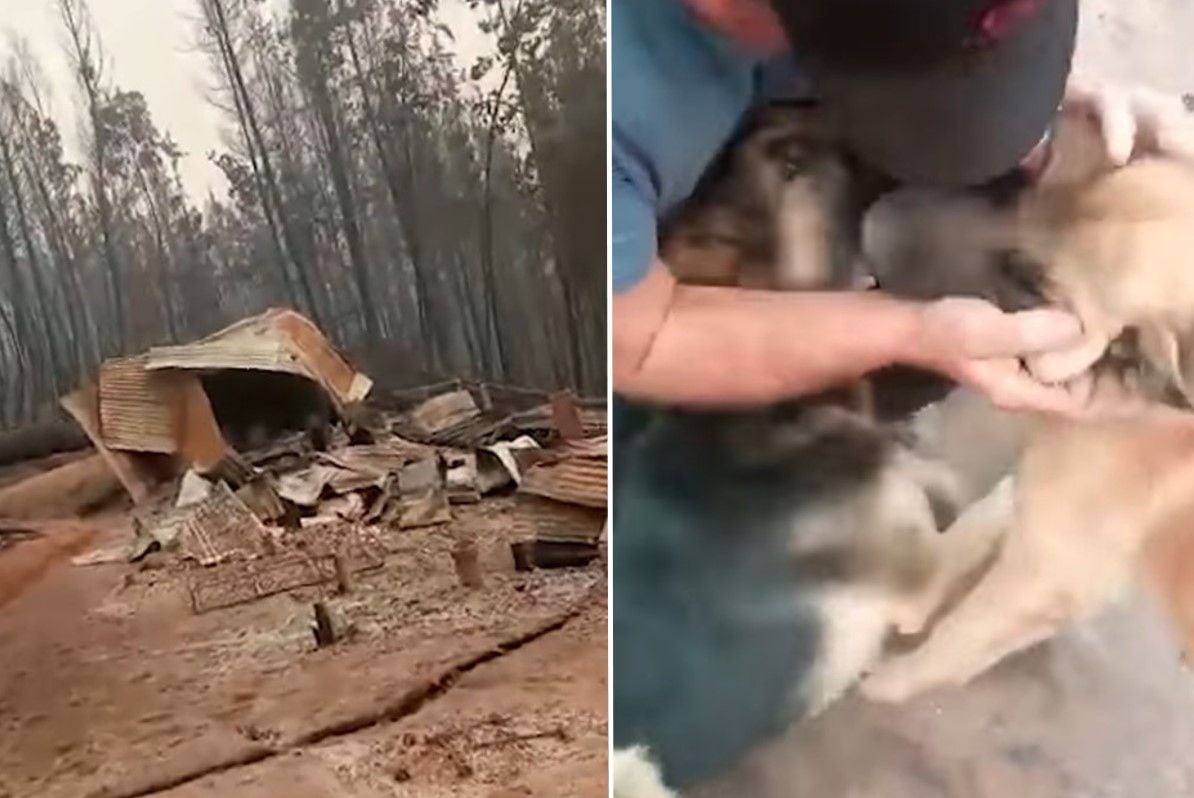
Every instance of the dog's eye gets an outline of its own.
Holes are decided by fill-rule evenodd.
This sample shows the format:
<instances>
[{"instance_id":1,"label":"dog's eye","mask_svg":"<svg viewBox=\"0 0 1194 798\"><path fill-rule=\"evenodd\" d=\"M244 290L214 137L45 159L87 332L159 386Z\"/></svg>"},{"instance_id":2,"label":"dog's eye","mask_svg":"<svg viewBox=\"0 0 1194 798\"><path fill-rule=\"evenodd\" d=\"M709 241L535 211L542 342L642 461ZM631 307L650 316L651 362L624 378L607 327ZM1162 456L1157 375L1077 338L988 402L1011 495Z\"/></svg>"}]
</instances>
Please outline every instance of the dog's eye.
<instances>
[{"instance_id":1,"label":"dog's eye","mask_svg":"<svg viewBox=\"0 0 1194 798\"><path fill-rule=\"evenodd\" d=\"M781 172L784 180L787 181L793 180L807 173L810 167L810 162L808 158L802 154L790 154L781 161Z\"/></svg>"}]
</instances>

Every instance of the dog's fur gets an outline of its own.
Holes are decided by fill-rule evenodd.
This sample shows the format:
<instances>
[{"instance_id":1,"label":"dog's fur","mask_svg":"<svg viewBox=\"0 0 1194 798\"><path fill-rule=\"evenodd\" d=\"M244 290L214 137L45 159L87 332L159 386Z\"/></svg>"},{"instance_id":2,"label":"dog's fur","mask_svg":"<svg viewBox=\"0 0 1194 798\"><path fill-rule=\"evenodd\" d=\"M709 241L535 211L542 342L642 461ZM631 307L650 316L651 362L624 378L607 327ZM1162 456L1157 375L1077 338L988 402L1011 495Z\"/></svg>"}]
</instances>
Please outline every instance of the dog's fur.
<instances>
[{"instance_id":1,"label":"dog's fur","mask_svg":"<svg viewBox=\"0 0 1194 798\"><path fill-rule=\"evenodd\" d=\"M614 624L615 743L624 766L615 773L615 795L653 796L724 767L763 735L819 710L874 664L886 632L929 633L924 643L881 664L862 686L871 697L895 701L940 684L965 682L1003 657L1112 602L1140 567L1166 598L1190 648L1194 642L1194 533L1186 528L1194 497L1194 424L1185 413L1157 411L1133 421L1077 423L1003 414L965 390L917 414L911 440L839 397L756 414L661 414L632 447L615 446L615 480L625 485L613 511L637 516L618 531ZM861 242L882 289L909 296L977 295L1012 311L1051 301L1071 306L1084 320L1088 343L1065 357L1042 357L1030 364L1037 374L1060 379L1094 364L1099 387L1185 406L1194 385L1194 284L1182 279L1194 215L1194 177L1185 165L1154 157L1111 171L1091 120L1062 115L1048 172L1035 187L1007 192L898 191L883 198L866 216ZM772 117L731 152L725 170L671 224L661 250L682 280L772 288L858 287L857 210L870 189L843 186L859 174L806 111ZM708 690L730 689L750 679L755 705L770 699L773 709L747 723L692 709L710 703ZM677 621L691 630L721 629L690 662ZM944 535L935 535L941 504L968 507ZM644 669L653 672L640 690L620 686ZM622 773L651 776L650 787L632 787ZM704 666L713 676L708 686L685 673ZM994 444L1003 448L996 457L969 458ZM720 657L741 667L710 667ZM656 693L670 691L663 709Z\"/></svg>"},{"instance_id":2,"label":"dog's fur","mask_svg":"<svg viewBox=\"0 0 1194 798\"><path fill-rule=\"evenodd\" d=\"M1194 591L1184 579L1194 567L1194 544L1188 529L1194 513L1194 415L1166 408L1165 403L1186 410L1194 393L1194 286L1188 278L1188 255L1194 244L1194 165L1161 157L1144 157L1117 171L1102 162L1098 130L1089 118L1064 114L1059 123L1056 158L1038 186L1026 192L1009 212L994 210L985 231L997 230L1008 248L998 259L1018 263L1042 298L1072 307L1084 323L1089 343L1067 356L1033 364L1037 372L1061 377L1094 364L1095 389L1124 392L1154 404L1151 409L1130 419L1086 423L1040 418L1016 469L1014 490L1003 490L996 511L982 522L986 540L1003 541L995 565L914 651L891 658L863 683L863 693L882 700L901 700L936 686L965 683L1007 655L1051 636L1066 624L1097 613L1122 594L1140 571L1162 592L1188 648L1194 641ZM889 204L884 225L903 222ZM941 279L974 279L974 275L941 272ZM955 197L936 206L940 209L969 202ZM950 212L938 219L958 229Z\"/></svg>"},{"instance_id":3,"label":"dog's fur","mask_svg":"<svg viewBox=\"0 0 1194 798\"><path fill-rule=\"evenodd\" d=\"M891 184L884 177L867 169L846 154L812 104L792 103L764 108L750 120L740 141L727 149L698 186L692 198L662 224L660 254L678 280L686 283L780 290L813 289L831 287L865 287L867 276L858 270L859 226L866 206Z\"/></svg>"},{"instance_id":4,"label":"dog's fur","mask_svg":"<svg viewBox=\"0 0 1194 798\"><path fill-rule=\"evenodd\" d=\"M918 618L944 559L972 561L990 549L965 536L942 537L938 532L956 516L962 489L950 470L911 449L900 426L876 420L869 393L852 386L766 409L718 413L648 408L642 432L616 440L614 451L614 740L627 776L615 776L615 792L633 794L623 779L655 772L645 765L657 759L663 783L681 787L724 768L765 736L819 711L844 692L877 661L888 633ZM667 226L661 250L680 281L771 289L858 288L864 283L858 252L862 212L881 184L842 154L808 107L768 111L724 161L721 170ZM884 409L914 404L899 376L872 382Z\"/></svg>"}]
</instances>

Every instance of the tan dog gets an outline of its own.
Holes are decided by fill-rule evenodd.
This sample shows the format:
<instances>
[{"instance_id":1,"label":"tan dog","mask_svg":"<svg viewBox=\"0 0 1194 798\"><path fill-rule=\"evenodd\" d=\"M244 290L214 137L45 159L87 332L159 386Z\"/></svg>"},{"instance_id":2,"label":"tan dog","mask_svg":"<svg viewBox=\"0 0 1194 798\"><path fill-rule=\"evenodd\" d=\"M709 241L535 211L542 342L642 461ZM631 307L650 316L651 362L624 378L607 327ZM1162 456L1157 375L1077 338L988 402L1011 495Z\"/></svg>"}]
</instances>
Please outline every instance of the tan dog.
<instances>
[{"instance_id":1,"label":"tan dog","mask_svg":"<svg viewBox=\"0 0 1194 798\"><path fill-rule=\"evenodd\" d=\"M969 535L975 543L965 558L950 562L953 573L940 572L919 621L924 626L983 558L998 550L994 564L911 652L892 657L862 684L864 694L880 700L902 700L936 686L965 683L1008 655L1051 636L1068 623L1094 615L1118 598L1140 573L1157 586L1181 629L1189 653L1194 633L1194 519L1194 415L1158 405L1139 416L1109 421L1038 420L1014 475L968 510L945 535ZM1170 399L1187 406L1194 393L1194 280L1190 280L1190 254L1194 249L1194 166L1171 159L1147 156L1120 170L1109 170L1098 155L1103 149L1092 121L1070 114L1060 120L1055 160L1039 186L1028 191L1006 221L1016 264L1034 273L1043 297L1071 306L1083 320L1088 340L1074 351L1030 364L1038 374L1060 379L1101 359L1109 341L1131 334L1127 372L1115 370L1106 359L1096 366L1094 392L1124 392L1151 401Z\"/></svg>"}]
</instances>

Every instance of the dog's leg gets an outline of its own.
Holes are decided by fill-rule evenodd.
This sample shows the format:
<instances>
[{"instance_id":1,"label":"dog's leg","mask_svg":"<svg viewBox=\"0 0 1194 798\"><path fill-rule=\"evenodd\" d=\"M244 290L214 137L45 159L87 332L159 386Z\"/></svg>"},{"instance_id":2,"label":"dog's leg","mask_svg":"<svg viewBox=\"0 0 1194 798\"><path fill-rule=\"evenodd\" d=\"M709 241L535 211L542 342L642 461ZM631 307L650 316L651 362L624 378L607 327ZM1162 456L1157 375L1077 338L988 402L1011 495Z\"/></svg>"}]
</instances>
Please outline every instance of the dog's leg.
<instances>
[{"instance_id":1,"label":"dog's leg","mask_svg":"<svg viewBox=\"0 0 1194 798\"><path fill-rule=\"evenodd\" d=\"M863 694L874 700L900 702L934 687L964 684L1007 656L1049 637L1072 616L1073 604L1066 589L1033 566L1030 551L1006 550L990 571L966 598L937 624L923 644L907 654L896 656L882 664L861 686ZM1008 539L1008 550L1019 541Z\"/></svg>"},{"instance_id":2,"label":"dog's leg","mask_svg":"<svg viewBox=\"0 0 1194 798\"><path fill-rule=\"evenodd\" d=\"M1002 541L1012 521L1014 510L1013 478L1008 475L989 494L973 504L943 533L937 536L933 542L935 570L930 580L924 588L908 599L906 605L897 610L894 623L900 634L913 635L921 632L932 618L966 578L972 576L992 555Z\"/></svg>"},{"instance_id":3,"label":"dog's leg","mask_svg":"<svg viewBox=\"0 0 1194 798\"><path fill-rule=\"evenodd\" d=\"M659 769L649 757L645 749L638 747L614 751L611 763L613 782L613 798L681 798L678 794L664 786Z\"/></svg>"}]
</instances>

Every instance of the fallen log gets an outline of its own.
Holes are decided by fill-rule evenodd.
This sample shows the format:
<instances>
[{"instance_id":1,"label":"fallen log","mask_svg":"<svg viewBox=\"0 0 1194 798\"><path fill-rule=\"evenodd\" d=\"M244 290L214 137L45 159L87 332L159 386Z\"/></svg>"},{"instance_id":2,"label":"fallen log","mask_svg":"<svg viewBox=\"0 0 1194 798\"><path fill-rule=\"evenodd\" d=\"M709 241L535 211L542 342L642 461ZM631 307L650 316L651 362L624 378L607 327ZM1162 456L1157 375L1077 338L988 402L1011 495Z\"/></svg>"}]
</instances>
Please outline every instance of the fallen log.
<instances>
[{"instance_id":1,"label":"fallen log","mask_svg":"<svg viewBox=\"0 0 1194 798\"><path fill-rule=\"evenodd\" d=\"M122 485L99 454L94 454L0 489L0 518L21 519L55 519L81 515L111 499L123 490Z\"/></svg>"},{"instance_id":2,"label":"fallen log","mask_svg":"<svg viewBox=\"0 0 1194 798\"><path fill-rule=\"evenodd\" d=\"M90 441L74 421L63 420L32 425L12 430L0 431L0 466L8 465L26 460L38 459L59 453L80 450L90 446Z\"/></svg>"}]
</instances>

